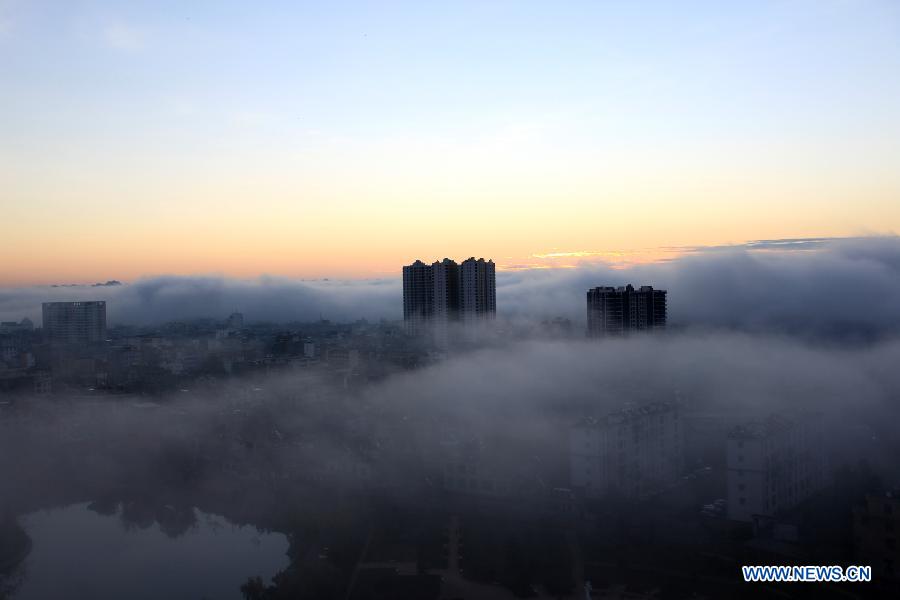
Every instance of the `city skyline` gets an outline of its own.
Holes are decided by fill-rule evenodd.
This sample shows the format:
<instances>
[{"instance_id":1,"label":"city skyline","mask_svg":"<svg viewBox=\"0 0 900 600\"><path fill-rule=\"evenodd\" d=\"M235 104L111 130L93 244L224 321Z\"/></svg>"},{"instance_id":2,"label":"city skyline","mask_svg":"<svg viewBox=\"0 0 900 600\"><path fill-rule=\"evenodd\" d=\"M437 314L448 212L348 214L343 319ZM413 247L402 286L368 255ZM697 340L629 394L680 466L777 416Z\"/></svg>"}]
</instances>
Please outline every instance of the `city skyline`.
<instances>
[{"instance_id":1,"label":"city skyline","mask_svg":"<svg viewBox=\"0 0 900 600\"><path fill-rule=\"evenodd\" d=\"M0 599L241 598L245 600L638 599L900 597L900 0L762 0L755 3L465 0L453 3L0 0L0 415Z\"/></svg>"},{"instance_id":2,"label":"city skyline","mask_svg":"<svg viewBox=\"0 0 900 600\"><path fill-rule=\"evenodd\" d=\"M741 7L703 4L690 11L663 3L636 5L459 4L452 7L358 6L356 10L291 5L268 13L252 7L180 7L165 11L150 3L114 4L0 3L0 68L7 83L0 120L0 176L7 241L18 258L0 270L0 286L100 281L166 274L221 273L228 276L380 277L427 247L432 255L460 256L474 248L503 267L548 262L547 257L637 253L642 261L657 248L723 245L758 239L836 237L900 231L900 147L900 35L895 2L764 4Z\"/></svg>"}]
</instances>

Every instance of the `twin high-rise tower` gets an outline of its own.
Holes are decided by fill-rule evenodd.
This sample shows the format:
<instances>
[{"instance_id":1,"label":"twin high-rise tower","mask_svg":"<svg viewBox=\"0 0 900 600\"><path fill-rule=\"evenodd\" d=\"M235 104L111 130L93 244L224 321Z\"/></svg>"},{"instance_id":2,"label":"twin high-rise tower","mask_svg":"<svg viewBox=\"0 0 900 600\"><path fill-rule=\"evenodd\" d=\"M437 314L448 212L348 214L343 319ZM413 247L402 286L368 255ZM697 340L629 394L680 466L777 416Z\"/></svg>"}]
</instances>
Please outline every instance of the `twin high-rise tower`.
<instances>
[{"instance_id":1,"label":"twin high-rise tower","mask_svg":"<svg viewBox=\"0 0 900 600\"><path fill-rule=\"evenodd\" d=\"M493 318L496 313L496 289L495 266L492 260L471 257L461 263L445 258L429 265L419 260L403 268L403 310L408 332L418 332L424 324L435 326L436 333L446 333L446 324L457 321L468 322ZM634 331L665 329L667 321L667 292L648 286L635 287L630 285L619 287L597 287L587 291L587 332L590 337L627 334Z\"/></svg>"},{"instance_id":2,"label":"twin high-rise tower","mask_svg":"<svg viewBox=\"0 0 900 600\"><path fill-rule=\"evenodd\" d=\"M417 325L431 321L440 324L455 321L471 322L478 319L493 318L496 312L496 296L495 265L492 260L471 257L460 264L447 258L429 265L417 260L412 264L403 267L403 296L404 318L411 330L415 330Z\"/></svg>"},{"instance_id":3,"label":"twin high-rise tower","mask_svg":"<svg viewBox=\"0 0 900 600\"><path fill-rule=\"evenodd\" d=\"M590 337L627 334L632 331L665 329L667 319L667 291L655 289L651 286L642 286L637 290L630 284L623 287L597 287L587 291L587 332Z\"/></svg>"}]
</instances>

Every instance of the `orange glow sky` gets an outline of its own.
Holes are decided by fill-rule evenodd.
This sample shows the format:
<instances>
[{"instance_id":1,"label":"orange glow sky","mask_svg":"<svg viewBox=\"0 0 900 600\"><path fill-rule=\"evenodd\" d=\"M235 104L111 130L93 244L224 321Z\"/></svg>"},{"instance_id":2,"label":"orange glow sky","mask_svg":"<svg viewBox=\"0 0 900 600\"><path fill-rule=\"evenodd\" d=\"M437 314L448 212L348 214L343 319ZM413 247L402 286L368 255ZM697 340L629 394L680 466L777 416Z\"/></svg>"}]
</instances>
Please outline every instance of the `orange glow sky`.
<instances>
[{"instance_id":1,"label":"orange glow sky","mask_svg":"<svg viewBox=\"0 0 900 600\"><path fill-rule=\"evenodd\" d=\"M450 8L366 8L349 14L285 7L283 14L242 13L240 9L171 15L152 4L0 3L0 204L5 257L0 268L0 285L89 282L164 274L218 273L235 276L352 277L396 276L412 259L491 257L502 267L575 264L577 257L550 254L624 252L625 260L652 260L668 254L655 248L739 243L748 240L900 232L900 8L894 2L698 5L688 12L666 2L644 11L599 3L572 6L466 3Z\"/></svg>"}]
</instances>

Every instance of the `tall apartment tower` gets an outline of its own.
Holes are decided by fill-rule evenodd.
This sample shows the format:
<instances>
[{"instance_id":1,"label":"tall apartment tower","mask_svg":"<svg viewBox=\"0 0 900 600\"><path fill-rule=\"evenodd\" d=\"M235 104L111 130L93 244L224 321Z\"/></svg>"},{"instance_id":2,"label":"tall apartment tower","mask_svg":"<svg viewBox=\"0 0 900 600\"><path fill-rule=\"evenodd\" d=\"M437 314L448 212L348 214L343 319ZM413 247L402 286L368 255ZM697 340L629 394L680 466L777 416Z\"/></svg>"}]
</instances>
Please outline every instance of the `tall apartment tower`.
<instances>
[{"instance_id":1,"label":"tall apartment tower","mask_svg":"<svg viewBox=\"0 0 900 600\"><path fill-rule=\"evenodd\" d=\"M433 284L433 314L436 319L448 321L454 321L459 318L461 297L460 288L460 267L455 261L447 258L432 264Z\"/></svg>"},{"instance_id":2,"label":"tall apartment tower","mask_svg":"<svg viewBox=\"0 0 900 600\"><path fill-rule=\"evenodd\" d=\"M480 318L493 318L496 313L496 289L495 266L492 260L486 261L482 258L476 259L471 257L460 264L460 312L464 321L469 321Z\"/></svg>"},{"instance_id":3,"label":"tall apartment tower","mask_svg":"<svg viewBox=\"0 0 900 600\"><path fill-rule=\"evenodd\" d=\"M434 302L434 283L432 267L417 259L413 264L403 267L403 299L404 319L412 330L420 324L430 319L433 314Z\"/></svg>"},{"instance_id":4,"label":"tall apartment tower","mask_svg":"<svg viewBox=\"0 0 900 600\"><path fill-rule=\"evenodd\" d=\"M417 260L412 264L403 267L403 290L404 318L410 331L415 331L419 322L432 321L439 325L458 320L471 321L481 318L494 318L496 311L496 289L495 266L492 260L476 259L472 257L459 264L447 258L429 265Z\"/></svg>"},{"instance_id":5,"label":"tall apartment tower","mask_svg":"<svg viewBox=\"0 0 900 600\"><path fill-rule=\"evenodd\" d=\"M760 517L767 517L795 506L821 489L825 482L824 436L822 418L816 414L806 414L791 418L780 415L773 415L760 422L756 422L737 427L727 434L727 514L730 519L750 522Z\"/></svg>"},{"instance_id":6,"label":"tall apartment tower","mask_svg":"<svg viewBox=\"0 0 900 600\"><path fill-rule=\"evenodd\" d=\"M55 302L43 303L42 307L43 327L45 337L49 342L76 344L86 344L102 342L106 339L106 301L87 301L85 302Z\"/></svg>"},{"instance_id":7,"label":"tall apartment tower","mask_svg":"<svg viewBox=\"0 0 900 600\"><path fill-rule=\"evenodd\" d=\"M571 430L569 451L571 484L588 498L598 498L613 492L631 498L641 498L663 490L678 482L683 472L684 433L678 404L669 402L655 402L645 405L612 413L600 418L585 418Z\"/></svg>"},{"instance_id":8,"label":"tall apartment tower","mask_svg":"<svg viewBox=\"0 0 900 600\"><path fill-rule=\"evenodd\" d=\"M588 335L592 337L627 334L632 331L665 329L667 319L667 292L663 290L656 290L651 286L642 286L637 290L630 284L623 287L597 287L587 291L587 311Z\"/></svg>"}]
</instances>

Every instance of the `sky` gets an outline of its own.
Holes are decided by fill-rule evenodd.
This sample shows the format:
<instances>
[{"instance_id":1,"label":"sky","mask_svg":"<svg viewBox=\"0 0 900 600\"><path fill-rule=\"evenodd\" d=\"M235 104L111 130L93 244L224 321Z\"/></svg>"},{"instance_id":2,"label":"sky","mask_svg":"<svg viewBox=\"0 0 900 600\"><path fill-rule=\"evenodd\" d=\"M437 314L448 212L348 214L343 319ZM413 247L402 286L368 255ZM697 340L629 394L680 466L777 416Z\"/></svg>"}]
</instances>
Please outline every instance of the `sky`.
<instances>
[{"instance_id":1,"label":"sky","mask_svg":"<svg viewBox=\"0 0 900 600\"><path fill-rule=\"evenodd\" d=\"M900 231L900 4L894 1L722 2L513 2L401 3L59 2L0 0L0 209L5 260L0 261L0 287L193 275L366 278L393 275L415 258L491 256L502 269L561 265L581 255L653 261L683 247L739 244L749 240L889 234Z\"/></svg>"}]
</instances>

